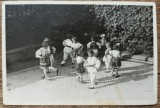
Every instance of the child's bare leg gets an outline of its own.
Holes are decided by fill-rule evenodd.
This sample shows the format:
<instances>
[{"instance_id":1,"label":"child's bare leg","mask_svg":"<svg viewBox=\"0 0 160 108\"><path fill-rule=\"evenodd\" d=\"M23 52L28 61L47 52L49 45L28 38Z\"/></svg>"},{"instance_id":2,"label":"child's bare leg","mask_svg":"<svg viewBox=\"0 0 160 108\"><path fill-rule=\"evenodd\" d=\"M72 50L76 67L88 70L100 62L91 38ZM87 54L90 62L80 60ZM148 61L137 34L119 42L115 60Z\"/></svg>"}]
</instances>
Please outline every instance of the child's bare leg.
<instances>
[{"instance_id":1,"label":"child's bare leg","mask_svg":"<svg viewBox=\"0 0 160 108\"><path fill-rule=\"evenodd\" d=\"M121 76L118 74L119 70L119 68L116 68L116 77L117 77Z\"/></svg>"},{"instance_id":2,"label":"child's bare leg","mask_svg":"<svg viewBox=\"0 0 160 108\"><path fill-rule=\"evenodd\" d=\"M81 74L79 74L80 80L82 84L83 80L83 79Z\"/></svg>"},{"instance_id":3,"label":"child's bare leg","mask_svg":"<svg viewBox=\"0 0 160 108\"><path fill-rule=\"evenodd\" d=\"M95 73L90 73L90 85L89 89L94 89L95 79Z\"/></svg>"},{"instance_id":4,"label":"child's bare leg","mask_svg":"<svg viewBox=\"0 0 160 108\"><path fill-rule=\"evenodd\" d=\"M115 70L115 68L112 68L111 75L113 75Z\"/></svg>"},{"instance_id":5,"label":"child's bare leg","mask_svg":"<svg viewBox=\"0 0 160 108\"><path fill-rule=\"evenodd\" d=\"M47 68L44 68L43 71L44 75L46 79L50 79L49 78L47 75Z\"/></svg>"},{"instance_id":6,"label":"child's bare leg","mask_svg":"<svg viewBox=\"0 0 160 108\"><path fill-rule=\"evenodd\" d=\"M81 74L77 73L77 78L78 82L80 79L80 75Z\"/></svg>"}]
</instances>

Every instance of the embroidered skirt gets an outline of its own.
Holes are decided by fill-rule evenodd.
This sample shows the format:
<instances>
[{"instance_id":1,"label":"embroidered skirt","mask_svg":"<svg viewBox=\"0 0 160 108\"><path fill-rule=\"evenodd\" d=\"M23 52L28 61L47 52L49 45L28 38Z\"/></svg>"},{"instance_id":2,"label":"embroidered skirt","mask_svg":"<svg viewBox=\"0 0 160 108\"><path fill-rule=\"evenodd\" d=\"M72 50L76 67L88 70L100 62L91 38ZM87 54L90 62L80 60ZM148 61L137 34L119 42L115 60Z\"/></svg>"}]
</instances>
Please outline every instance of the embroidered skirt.
<instances>
[{"instance_id":1,"label":"embroidered skirt","mask_svg":"<svg viewBox=\"0 0 160 108\"><path fill-rule=\"evenodd\" d=\"M50 65L50 58L47 54L46 56L40 59L40 67L43 68L51 66Z\"/></svg>"},{"instance_id":2,"label":"embroidered skirt","mask_svg":"<svg viewBox=\"0 0 160 108\"><path fill-rule=\"evenodd\" d=\"M76 65L76 69L77 73L85 73L84 62L77 64Z\"/></svg>"},{"instance_id":3,"label":"embroidered skirt","mask_svg":"<svg viewBox=\"0 0 160 108\"><path fill-rule=\"evenodd\" d=\"M112 60L112 67L117 68L121 66L121 61L119 57L117 58L113 57Z\"/></svg>"}]
</instances>

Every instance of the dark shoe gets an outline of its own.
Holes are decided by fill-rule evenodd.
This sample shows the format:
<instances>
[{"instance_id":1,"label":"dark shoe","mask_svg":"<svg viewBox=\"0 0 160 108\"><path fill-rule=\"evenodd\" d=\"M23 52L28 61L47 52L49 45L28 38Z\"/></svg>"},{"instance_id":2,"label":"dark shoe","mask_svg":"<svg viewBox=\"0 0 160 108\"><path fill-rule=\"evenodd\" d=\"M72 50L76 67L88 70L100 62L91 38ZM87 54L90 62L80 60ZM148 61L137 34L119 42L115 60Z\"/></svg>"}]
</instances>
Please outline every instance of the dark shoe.
<instances>
[{"instance_id":1,"label":"dark shoe","mask_svg":"<svg viewBox=\"0 0 160 108\"><path fill-rule=\"evenodd\" d=\"M95 82L95 85L99 84L97 83L99 82Z\"/></svg>"},{"instance_id":2,"label":"dark shoe","mask_svg":"<svg viewBox=\"0 0 160 108\"><path fill-rule=\"evenodd\" d=\"M115 75L115 79L116 78L120 77L119 73L118 75Z\"/></svg>"},{"instance_id":3,"label":"dark shoe","mask_svg":"<svg viewBox=\"0 0 160 108\"><path fill-rule=\"evenodd\" d=\"M72 68L75 68L75 65L73 65Z\"/></svg>"},{"instance_id":4,"label":"dark shoe","mask_svg":"<svg viewBox=\"0 0 160 108\"><path fill-rule=\"evenodd\" d=\"M44 79L45 77L45 75L44 75L40 78Z\"/></svg>"},{"instance_id":5,"label":"dark shoe","mask_svg":"<svg viewBox=\"0 0 160 108\"><path fill-rule=\"evenodd\" d=\"M47 73L51 73L50 69L48 72L47 70Z\"/></svg>"},{"instance_id":6,"label":"dark shoe","mask_svg":"<svg viewBox=\"0 0 160 108\"><path fill-rule=\"evenodd\" d=\"M89 89L96 89L93 87L89 87Z\"/></svg>"},{"instance_id":7,"label":"dark shoe","mask_svg":"<svg viewBox=\"0 0 160 108\"><path fill-rule=\"evenodd\" d=\"M61 66L66 66L66 64L61 64Z\"/></svg>"},{"instance_id":8,"label":"dark shoe","mask_svg":"<svg viewBox=\"0 0 160 108\"><path fill-rule=\"evenodd\" d=\"M82 81L81 82L82 84L86 84L88 82Z\"/></svg>"}]
</instances>

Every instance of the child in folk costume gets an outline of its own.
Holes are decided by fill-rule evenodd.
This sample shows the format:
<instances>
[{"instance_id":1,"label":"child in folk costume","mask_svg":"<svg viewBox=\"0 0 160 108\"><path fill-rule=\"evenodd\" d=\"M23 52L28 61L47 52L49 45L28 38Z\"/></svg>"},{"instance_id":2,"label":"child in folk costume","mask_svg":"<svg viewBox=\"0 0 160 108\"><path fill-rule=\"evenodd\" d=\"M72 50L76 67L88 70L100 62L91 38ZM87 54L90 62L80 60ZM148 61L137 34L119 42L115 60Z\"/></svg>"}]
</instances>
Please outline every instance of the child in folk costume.
<instances>
[{"instance_id":1,"label":"child in folk costume","mask_svg":"<svg viewBox=\"0 0 160 108\"><path fill-rule=\"evenodd\" d=\"M84 55L84 51L78 51L76 59L76 71L78 75L78 76L77 80L81 82L82 84L84 82L82 76L82 75L85 71L84 64L85 60L83 56Z\"/></svg>"},{"instance_id":2,"label":"child in folk costume","mask_svg":"<svg viewBox=\"0 0 160 108\"><path fill-rule=\"evenodd\" d=\"M107 48L105 52L105 56L103 58L104 63L105 61L106 71L107 72L109 72L111 68L111 63L112 57L111 52L111 48L109 43L106 43L106 48Z\"/></svg>"},{"instance_id":3,"label":"child in folk costume","mask_svg":"<svg viewBox=\"0 0 160 108\"><path fill-rule=\"evenodd\" d=\"M118 51L118 46L115 45L113 48L112 52L111 50L112 58L112 66L113 70L112 71L112 76L114 72L116 72L115 77L119 77L121 75L118 74L119 70L119 69L121 66L120 53L119 49Z\"/></svg>"},{"instance_id":4,"label":"child in folk costume","mask_svg":"<svg viewBox=\"0 0 160 108\"><path fill-rule=\"evenodd\" d=\"M59 70L53 66L54 62L55 62L54 57L55 51L56 53L56 48L51 45L51 42L49 38L44 38L44 42L47 42L48 44L49 49L50 47L50 55L49 53L50 60L50 64L48 72L50 72L50 70L57 71L57 76L58 74L58 72Z\"/></svg>"},{"instance_id":5,"label":"child in folk costume","mask_svg":"<svg viewBox=\"0 0 160 108\"><path fill-rule=\"evenodd\" d=\"M73 37L72 40L72 46L71 44L72 50L72 55L73 59L72 62L74 65L71 67L75 68L75 63L77 61L75 61L77 53L79 52L77 51L81 51L83 49L83 45L82 44L78 42L77 37Z\"/></svg>"},{"instance_id":6,"label":"child in folk costume","mask_svg":"<svg viewBox=\"0 0 160 108\"><path fill-rule=\"evenodd\" d=\"M88 52L87 51L89 57L88 57L86 61L85 66L89 74L90 80L90 85L89 89L94 89L95 79L97 71L97 70L100 66L100 60L97 59L94 55L95 55L92 49L89 49Z\"/></svg>"},{"instance_id":7,"label":"child in folk costume","mask_svg":"<svg viewBox=\"0 0 160 108\"><path fill-rule=\"evenodd\" d=\"M66 62L67 57L68 59L68 54L72 59L72 64L73 62L72 49L72 42L73 44L72 40L72 36L70 35L67 36L68 39L65 39L63 42L64 49L63 50L63 62L62 60L61 65L63 65L64 66Z\"/></svg>"},{"instance_id":8,"label":"child in folk costume","mask_svg":"<svg viewBox=\"0 0 160 108\"><path fill-rule=\"evenodd\" d=\"M101 55L104 55L104 53L106 49L106 45L107 41L106 42L105 34L103 34L99 37L101 37L100 41L101 49L100 48Z\"/></svg>"},{"instance_id":9,"label":"child in folk costume","mask_svg":"<svg viewBox=\"0 0 160 108\"><path fill-rule=\"evenodd\" d=\"M44 70L43 71L44 74L42 78L50 79L47 75L47 69L48 71L50 64L51 66L50 61L50 52L51 54L50 47L49 48L48 44L45 40L42 44L42 47L36 51L36 58L39 58L40 60L40 68Z\"/></svg>"},{"instance_id":10,"label":"child in folk costume","mask_svg":"<svg viewBox=\"0 0 160 108\"><path fill-rule=\"evenodd\" d=\"M110 51L106 51L108 52L105 52L105 57L104 55L103 60L105 63L106 69L106 73L109 72L110 72L111 68L111 64L112 56Z\"/></svg>"},{"instance_id":11,"label":"child in folk costume","mask_svg":"<svg viewBox=\"0 0 160 108\"><path fill-rule=\"evenodd\" d=\"M101 46L100 43L99 43L95 41L95 37L91 37L91 43L90 41L87 45L87 49L92 49L94 52L94 54L97 58L98 54L98 49L102 47Z\"/></svg>"}]
</instances>

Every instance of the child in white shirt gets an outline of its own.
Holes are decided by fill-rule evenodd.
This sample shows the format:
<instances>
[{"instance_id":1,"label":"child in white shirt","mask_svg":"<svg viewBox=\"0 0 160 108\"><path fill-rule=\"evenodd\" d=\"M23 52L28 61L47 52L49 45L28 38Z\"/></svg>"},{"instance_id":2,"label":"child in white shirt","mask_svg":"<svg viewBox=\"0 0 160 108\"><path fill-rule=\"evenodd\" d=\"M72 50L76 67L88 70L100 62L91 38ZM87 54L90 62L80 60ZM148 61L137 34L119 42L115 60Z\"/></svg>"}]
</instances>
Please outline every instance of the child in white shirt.
<instances>
[{"instance_id":1,"label":"child in white shirt","mask_svg":"<svg viewBox=\"0 0 160 108\"><path fill-rule=\"evenodd\" d=\"M87 59L85 64L87 65L85 66L89 74L90 80L90 85L89 89L94 89L95 79L97 71L97 66L96 68L97 62L98 61L99 61L95 56L93 50L91 49L89 49L88 52L87 51L89 57Z\"/></svg>"},{"instance_id":2,"label":"child in white shirt","mask_svg":"<svg viewBox=\"0 0 160 108\"><path fill-rule=\"evenodd\" d=\"M112 66L113 70L112 71L112 76L114 72L116 72L115 76L116 78L120 76L118 73L119 71L120 66L121 67L120 53L120 51L118 50L118 46L115 45L113 48L112 52L111 53L113 58L112 59Z\"/></svg>"},{"instance_id":3,"label":"child in white shirt","mask_svg":"<svg viewBox=\"0 0 160 108\"><path fill-rule=\"evenodd\" d=\"M48 43L47 42L43 42L42 45L42 47L36 51L36 58L39 58L40 60L40 68L43 69L44 76L42 78L50 79L49 78L47 75L47 71L50 65L50 58L49 53L50 55L50 50L48 46Z\"/></svg>"},{"instance_id":4,"label":"child in white shirt","mask_svg":"<svg viewBox=\"0 0 160 108\"><path fill-rule=\"evenodd\" d=\"M72 47L71 47L73 42L72 41L72 36L71 35L67 35L68 39L65 39L63 42L64 49L63 50L63 62L62 60L61 64L63 67L66 63L66 61L67 59L69 55L72 59L73 61L72 51Z\"/></svg>"},{"instance_id":5,"label":"child in white shirt","mask_svg":"<svg viewBox=\"0 0 160 108\"><path fill-rule=\"evenodd\" d=\"M104 55L103 60L105 63L106 68L106 72L109 72L111 68L111 58L112 60L111 50L106 50L105 53L105 57Z\"/></svg>"},{"instance_id":6,"label":"child in white shirt","mask_svg":"<svg viewBox=\"0 0 160 108\"><path fill-rule=\"evenodd\" d=\"M111 68L111 61L112 57L110 44L108 43L106 43L106 48L107 48L105 52L105 54L103 58L103 60L105 63L106 68L106 72L109 72Z\"/></svg>"}]
</instances>

